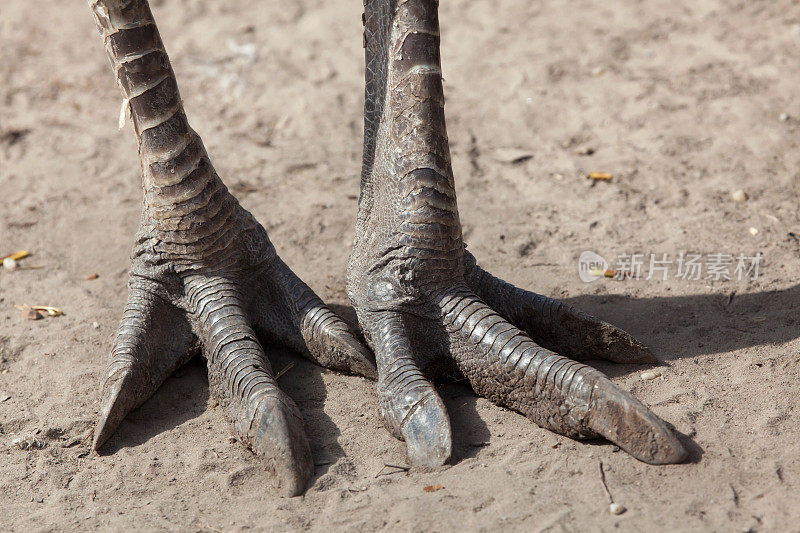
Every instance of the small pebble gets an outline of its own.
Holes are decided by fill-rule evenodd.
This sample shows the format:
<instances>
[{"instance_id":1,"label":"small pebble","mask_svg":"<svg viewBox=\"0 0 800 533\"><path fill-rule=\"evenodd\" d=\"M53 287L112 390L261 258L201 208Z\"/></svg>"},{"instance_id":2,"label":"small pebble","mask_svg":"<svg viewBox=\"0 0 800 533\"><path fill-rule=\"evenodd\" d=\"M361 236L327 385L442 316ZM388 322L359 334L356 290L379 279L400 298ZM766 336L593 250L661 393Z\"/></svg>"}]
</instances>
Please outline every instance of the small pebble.
<instances>
[{"instance_id":1,"label":"small pebble","mask_svg":"<svg viewBox=\"0 0 800 533\"><path fill-rule=\"evenodd\" d=\"M0 403L7 401L7 400L11 399L11 396L7 394L1 393L0 394Z\"/></svg>"},{"instance_id":2,"label":"small pebble","mask_svg":"<svg viewBox=\"0 0 800 533\"><path fill-rule=\"evenodd\" d=\"M790 118L790 116L786 113L781 113L779 117L779 120L782 122L787 122Z\"/></svg>"},{"instance_id":3,"label":"small pebble","mask_svg":"<svg viewBox=\"0 0 800 533\"><path fill-rule=\"evenodd\" d=\"M746 202L748 200L748 196L746 192L742 190L736 190L736 191L732 193L732 197L735 202L740 203Z\"/></svg>"},{"instance_id":4,"label":"small pebble","mask_svg":"<svg viewBox=\"0 0 800 533\"><path fill-rule=\"evenodd\" d=\"M641 377L642 380L651 380L656 379L656 378L661 376L661 372L659 371L647 371L642 373L640 377Z\"/></svg>"},{"instance_id":5,"label":"small pebble","mask_svg":"<svg viewBox=\"0 0 800 533\"><path fill-rule=\"evenodd\" d=\"M750 227L749 229L749 233L754 236L758 234L759 232L759 230L758 229L754 227Z\"/></svg>"},{"instance_id":6,"label":"small pebble","mask_svg":"<svg viewBox=\"0 0 800 533\"><path fill-rule=\"evenodd\" d=\"M7 270L12 271L16 269L17 267L17 262L15 259L8 257L10 258L5 258L3 261L3 267Z\"/></svg>"},{"instance_id":7,"label":"small pebble","mask_svg":"<svg viewBox=\"0 0 800 533\"><path fill-rule=\"evenodd\" d=\"M623 506L619 504L615 503L611 503L609 507L609 512L612 514L616 515L620 515L626 512L627 509Z\"/></svg>"},{"instance_id":8,"label":"small pebble","mask_svg":"<svg viewBox=\"0 0 800 533\"><path fill-rule=\"evenodd\" d=\"M100 326L98 322L97 323L96 321L92 323L92 327L95 329L99 329Z\"/></svg>"},{"instance_id":9,"label":"small pebble","mask_svg":"<svg viewBox=\"0 0 800 533\"><path fill-rule=\"evenodd\" d=\"M27 450L40 449L45 447L45 443L41 441L35 436L30 436L25 438L19 437L13 439L12 444L16 446L22 450Z\"/></svg>"}]
</instances>

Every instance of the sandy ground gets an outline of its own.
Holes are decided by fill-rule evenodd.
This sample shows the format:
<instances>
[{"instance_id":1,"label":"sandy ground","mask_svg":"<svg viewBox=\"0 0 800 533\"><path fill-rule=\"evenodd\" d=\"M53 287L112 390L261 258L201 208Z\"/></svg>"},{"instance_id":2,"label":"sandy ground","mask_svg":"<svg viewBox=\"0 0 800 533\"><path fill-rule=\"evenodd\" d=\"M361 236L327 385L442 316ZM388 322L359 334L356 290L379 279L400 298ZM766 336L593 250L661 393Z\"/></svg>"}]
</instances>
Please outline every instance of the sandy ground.
<instances>
[{"instance_id":1,"label":"sandy ground","mask_svg":"<svg viewBox=\"0 0 800 533\"><path fill-rule=\"evenodd\" d=\"M203 530L434 530L606 531L617 530L800 531L800 427L794 414L800 403L798 160L800 156L800 8L795 1L446 0L441 7L447 112L464 234L483 267L510 281L571 302L627 329L649 344L662 362L659 379L644 381L641 367L598 365L677 428L692 451L687 465L647 467L606 443L582 443L556 436L452 383L441 389L454 424L453 466L434 472L380 473L385 463L405 465L404 446L382 429L371 382L327 372L276 348L277 368L296 363L280 382L301 407L318 467L304 497L276 498L256 458L232 439L227 419L213 405L202 363L189 364L125 421L102 455L90 454L83 438L97 417L101 377L126 294L127 264L140 212L138 161L131 127L116 131L120 99L85 2L3 0L0 11L0 255L24 248L33 252L15 272L0 271L0 530L144 529ZM273 2L161 0L153 5L178 76L190 119L202 136L222 177L268 230L284 260L327 301L346 306L343 276L353 233L361 149L362 95L361 2L350 0ZM622 253L764 254L757 280L684 280L671 269L669 280L579 281L576 261L583 250L594 250L612 261ZM66 316L26 321L15 304L57 305ZM611 516L600 480L601 461L612 496L628 512ZM590 170L613 173L611 182L594 183L584 177ZM734 203L732 191L744 189L749 200Z\"/></svg>"}]
</instances>

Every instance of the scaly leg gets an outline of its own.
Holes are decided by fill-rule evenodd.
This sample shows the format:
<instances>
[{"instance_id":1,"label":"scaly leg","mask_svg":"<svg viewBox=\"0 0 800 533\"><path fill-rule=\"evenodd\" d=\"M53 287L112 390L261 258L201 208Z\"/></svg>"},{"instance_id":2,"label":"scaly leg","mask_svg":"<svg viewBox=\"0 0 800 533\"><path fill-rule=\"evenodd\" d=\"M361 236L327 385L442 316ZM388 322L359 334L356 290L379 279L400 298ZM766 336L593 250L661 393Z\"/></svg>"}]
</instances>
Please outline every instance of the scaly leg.
<instances>
[{"instance_id":1,"label":"scaly leg","mask_svg":"<svg viewBox=\"0 0 800 533\"><path fill-rule=\"evenodd\" d=\"M364 158L355 245L348 267L347 290L377 361L379 408L392 434L405 439L412 464L441 465L451 454L451 435L447 412L429 379L441 376L467 378L477 393L522 413L541 426L574 438L605 437L642 461L655 464L674 463L685 460L687 453L668 426L628 393L620 389L597 370L556 353L577 359L602 358L619 362L655 362L655 358L645 347L618 328L556 301L514 287L481 270L463 245L445 125L439 50L439 31L436 0L367 0L365 7L366 81Z\"/></svg>"},{"instance_id":2,"label":"scaly leg","mask_svg":"<svg viewBox=\"0 0 800 533\"><path fill-rule=\"evenodd\" d=\"M123 94L130 107L143 171L144 213L132 259L128 303L116 336L104 387L102 413L95 432L94 446L96 450L110 437L126 414L143 403L198 345L207 360L211 390L229 415L240 439L265 461L280 491L290 496L302 492L314 468L299 409L278 387L262 344L276 342L296 349L320 365L373 378L376 371L368 353L345 324L279 258L265 231L228 191L213 168L199 136L188 125L173 72L146 0L90 0L90 5Z\"/></svg>"}]
</instances>

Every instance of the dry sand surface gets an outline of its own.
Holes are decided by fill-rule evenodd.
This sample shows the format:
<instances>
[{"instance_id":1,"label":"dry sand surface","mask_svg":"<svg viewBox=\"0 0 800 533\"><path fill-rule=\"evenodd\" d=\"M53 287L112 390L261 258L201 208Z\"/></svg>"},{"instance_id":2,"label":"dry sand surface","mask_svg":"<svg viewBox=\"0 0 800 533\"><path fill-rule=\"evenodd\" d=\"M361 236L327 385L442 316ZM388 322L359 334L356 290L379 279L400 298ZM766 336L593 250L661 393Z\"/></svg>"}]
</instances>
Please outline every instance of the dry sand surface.
<instances>
[{"instance_id":1,"label":"dry sand surface","mask_svg":"<svg viewBox=\"0 0 800 533\"><path fill-rule=\"evenodd\" d=\"M676 427L692 453L688 464L664 467L645 466L606 442L582 443L550 433L452 383L441 388L454 425L453 465L434 472L382 470L384 463L405 465L404 446L382 429L372 382L329 372L272 348L277 368L296 363L279 381L301 408L318 468L304 497L277 498L256 458L234 439L225 415L213 404L202 362L190 363L126 419L101 455L90 453L84 437L97 417L102 374L126 296L127 266L141 207L139 166L131 127L116 131L120 97L85 2L1 0L0 13L0 255L24 248L33 252L15 271L0 270L0 530L312 530L727 531L800 531L800 428L795 413L800 403L800 225L797 197L800 145L800 6L794 0L571 0L447 0L440 6L448 123L465 238L484 267L511 282L568 301L629 330L650 346L662 362L660 378L642 380L643 367L597 365ZM354 228L362 130L361 2L354 0L243 1L161 0L153 6L178 77L189 116L227 184L268 230L283 259L327 301L345 306L344 273ZM579 281L576 264L582 250L594 250L612 260L624 253L764 254L757 280L684 280L672 269L668 280ZM66 315L30 322L13 306L26 303L58 306ZM612 497L628 511L613 516L599 478L601 461ZM611 182L587 181L589 171L611 172ZM741 188L748 200L735 203L732 193Z\"/></svg>"}]
</instances>

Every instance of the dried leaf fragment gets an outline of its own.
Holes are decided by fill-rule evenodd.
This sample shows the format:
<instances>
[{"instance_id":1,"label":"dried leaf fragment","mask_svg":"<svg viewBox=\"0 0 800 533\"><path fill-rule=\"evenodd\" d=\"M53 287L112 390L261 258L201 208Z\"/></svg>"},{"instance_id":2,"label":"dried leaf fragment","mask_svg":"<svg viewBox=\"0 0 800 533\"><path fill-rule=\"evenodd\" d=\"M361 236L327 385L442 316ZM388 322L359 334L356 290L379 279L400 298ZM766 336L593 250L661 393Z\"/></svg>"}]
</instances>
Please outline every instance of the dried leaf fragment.
<instances>
[{"instance_id":1,"label":"dried leaf fragment","mask_svg":"<svg viewBox=\"0 0 800 533\"><path fill-rule=\"evenodd\" d=\"M64 314L59 308L48 306L40 306L16 305L15 307L24 313L28 319L37 320L45 315L51 317L60 316Z\"/></svg>"},{"instance_id":2,"label":"dried leaf fragment","mask_svg":"<svg viewBox=\"0 0 800 533\"><path fill-rule=\"evenodd\" d=\"M620 271L612 269L593 269L595 270L590 270L590 274L594 276L602 276L606 278L614 278L625 279L630 277L630 273L626 271Z\"/></svg>"},{"instance_id":3,"label":"dried leaf fragment","mask_svg":"<svg viewBox=\"0 0 800 533\"><path fill-rule=\"evenodd\" d=\"M16 252L0 257L0 261L7 259L18 260L26 257L30 255L31 254L27 251L25 250L21 250Z\"/></svg>"},{"instance_id":4,"label":"dried leaf fragment","mask_svg":"<svg viewBox=\"0 0 800 533\"><path fill-rule=\"evenodd\" d=\"M596 180L607 181L612 179L612 174L603 172L590 172L587 176L587 178L594 180Z\"/></svg>"},{"instance_id":5,"label":"dried leaf fragment","mask_svg":"<svg viewBox=\"0 0 800 533\"><path fill-rule=\"evenodd\" d=\"M439 484L434 484L436 485L429 485L424 487L423 490L426 492L435 492L440 490L444 488L443 485Z\"/></svg>"},{"instance_id":6,"label":"dried leaf fragment","mask_svg":"<svg viewBox=\"0 0 800 533\"><path fill-rule=\"evenodd\" d=\"M43 312L50 316L60 316L64 314L60 309L55 307L49 306L30 306L37 311Z\"/></svg>"},{"instance_id":7,"label":"dried leaf fragment","mask_svg":"<svg viewBox=\"0 0 800 533\"><path fill-rule=\"evenodd\" d=\"M290 363L276 374L274 378L276 381L287 372L293 368L295 363L291 362Z\"/></svg>"},{"instance_id":8,"label":"dried leaf fragment","mask_svg":"<svg viewBox=\"0 0 800 533\"><path fill-rule=\"evenodd\" d=\"M130 101L126 98L124 98L121 105L120 112L118 120L118 130L122 130L126 123L126 119L131 118L131 112Z\"/></svg>"}]
</instances>

